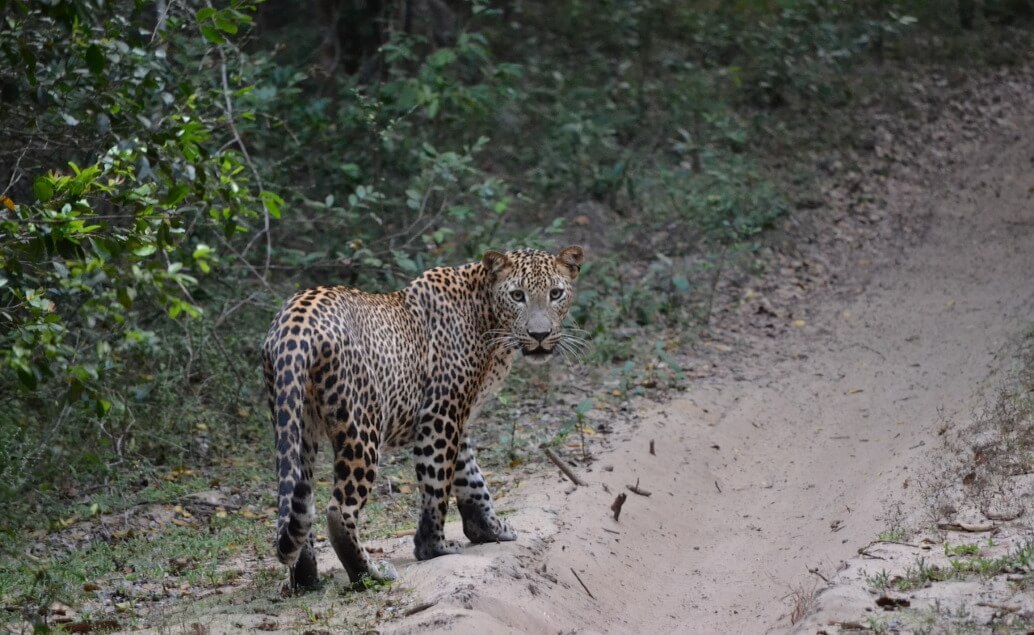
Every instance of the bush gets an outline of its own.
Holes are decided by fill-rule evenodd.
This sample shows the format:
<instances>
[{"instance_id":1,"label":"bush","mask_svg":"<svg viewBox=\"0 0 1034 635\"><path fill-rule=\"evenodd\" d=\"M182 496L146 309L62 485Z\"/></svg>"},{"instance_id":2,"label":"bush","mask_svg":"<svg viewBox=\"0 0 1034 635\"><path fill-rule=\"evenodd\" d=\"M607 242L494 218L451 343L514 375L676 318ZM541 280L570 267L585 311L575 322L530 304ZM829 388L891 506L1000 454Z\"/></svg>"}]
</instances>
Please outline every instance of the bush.
<instances>
[{"instance_id":1,"label":"bush","mask_svg":"<svg viewBox=\"0 0 1034 635\"><path fill-rule=\"evenodd\" d=\"M205 288L226 271L234 253L247 250L270 217L279 217L280 197L264 189L233 129L232 81L219 78L234 51L223 38L250 24L253 4L241 1L228 9L170 12L160 33L141 28L146 18L135 3L58 2L45 4L12 2L13 14L0 28L6 120L26 134L11 133L16 145L11 183L4 192L0 248L0 375L6 385L21 384L4 398L13 403L0 418L1 433L14 440L23 460L6 464L30 469L13 483L30 482L47 463L28 460L34 451L61 454L48 445L98 440L101 418L112 426L125 425L132 417L134 385L168 343L164 335L179 330L173 324L203 317ZM200 81L183 81L199 67L206 69ZM62 430L70 418L84 422Z\"/></svg>"}]
</instances>

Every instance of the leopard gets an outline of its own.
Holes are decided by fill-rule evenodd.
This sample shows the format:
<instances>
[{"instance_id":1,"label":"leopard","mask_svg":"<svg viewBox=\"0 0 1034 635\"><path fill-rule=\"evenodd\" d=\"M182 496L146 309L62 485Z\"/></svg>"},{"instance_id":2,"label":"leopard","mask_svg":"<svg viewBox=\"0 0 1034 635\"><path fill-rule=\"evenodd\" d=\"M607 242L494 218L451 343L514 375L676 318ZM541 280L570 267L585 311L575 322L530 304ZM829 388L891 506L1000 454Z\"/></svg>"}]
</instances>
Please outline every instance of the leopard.
<instances>
[{"instance_id":1,"label":"leopard","mask_svg":"<svg viewBox=\"0 0 1034 635\"><path fill-rule=\"evenodd\" d=\"M420 500L419 520L412 540L417 561L463 552L464 544L446 539L444 528L450 497L455 498L464 534L471 544L517 540L515 530L497 512L470 440L468 425L486 403L495 398L518 356L536 365L583 351L587 341L574 327L565 326L584 256L583 247L571 245L555 253L534 249L485 252L480 260L460 266L429 268L401 289L390 293L372 293L346 286L322 286L298 291L277 312L262 346L262 366L276 445L277 515L274 543L277 560L288 567L287 590L298 592L320 587L315 548L314 470L320 443L326 440L333 455L333 486L326 510L327 538L353 585L367 576L376 581L392 581L399 576L390 560L373 561L359 538L360 514L372 492L382 451L411 445Z\"/></svg>"}]
</instances>

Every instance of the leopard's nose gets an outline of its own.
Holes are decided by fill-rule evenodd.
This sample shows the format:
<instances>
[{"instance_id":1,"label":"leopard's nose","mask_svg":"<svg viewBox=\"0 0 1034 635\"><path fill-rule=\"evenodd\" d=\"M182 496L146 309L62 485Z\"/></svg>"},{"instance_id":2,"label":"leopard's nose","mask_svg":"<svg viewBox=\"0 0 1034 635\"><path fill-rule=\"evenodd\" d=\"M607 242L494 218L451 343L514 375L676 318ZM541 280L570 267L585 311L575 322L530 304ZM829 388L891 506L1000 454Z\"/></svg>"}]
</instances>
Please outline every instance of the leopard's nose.
<instances>
[{"instance_id":1,"label":"leopard's nose","mask_svg":"<svg viewBox=\"0 0 1034 635\"><path fill-rule=\"evenodd\" d=\"M529 335L540 343L541 343L550 335L549 331L538 332L536 331L529 331Z\"/></svg>"}]
</instances>

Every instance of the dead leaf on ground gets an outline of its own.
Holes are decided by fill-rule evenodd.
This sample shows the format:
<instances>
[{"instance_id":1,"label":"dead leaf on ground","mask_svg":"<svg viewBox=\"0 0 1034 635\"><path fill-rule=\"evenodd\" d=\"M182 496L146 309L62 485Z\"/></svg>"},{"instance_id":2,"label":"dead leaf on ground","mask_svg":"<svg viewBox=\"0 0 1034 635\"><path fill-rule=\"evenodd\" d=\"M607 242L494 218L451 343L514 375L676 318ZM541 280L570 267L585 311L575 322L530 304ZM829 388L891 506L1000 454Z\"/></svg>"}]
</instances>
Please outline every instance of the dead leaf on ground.
<instances>
[{"instance_id":1,"label":"dead leaf on ground","mask_svg":"<svg viewBox=\"0 0 1034 635\"><path fill-rule=\"evenodd\" d=\"M81 633L104 632L114 631L120 629L121 625L116 621L112 619L103 619L99 620L87 620L64 625L64 630L71 633Z\"/></svg>"},{"instance_id":2,"label":"dead leaf on ground","mask_svg":"<svg viewBox=\"0 0 1034 635\"><path fill-rule=\"evenodd\" d=\"M905 608L910 607L910 601L904 598L897 598L886 596L882 596L876 599L876 604L886 610L891 611L901 608Z\"/></svg>"}]
</instances>

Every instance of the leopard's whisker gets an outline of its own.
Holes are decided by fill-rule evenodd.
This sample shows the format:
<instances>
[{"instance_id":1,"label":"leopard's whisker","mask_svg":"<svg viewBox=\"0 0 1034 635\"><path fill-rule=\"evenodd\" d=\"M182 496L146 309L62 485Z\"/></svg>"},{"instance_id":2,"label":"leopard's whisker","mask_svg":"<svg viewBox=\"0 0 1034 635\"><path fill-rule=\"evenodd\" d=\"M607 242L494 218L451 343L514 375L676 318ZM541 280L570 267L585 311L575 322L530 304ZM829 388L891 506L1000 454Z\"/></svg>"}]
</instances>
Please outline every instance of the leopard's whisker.
<instances>
[{"instance_id":1,"label":"leopard's whisker","mask_svg":"<svg viewBox=\"0 0 1034 635\"><path fill-rule=\"evenodd\" d=\"M584 357L585 352L581 350L576 349L571 346L570 342L561 339L557 344L557 348L564 356L568 362L575 361Z\"/></svg>"},{"instance_id":2,"label":"leopard's whisker","mask_svg":"<svg viewBox=\"0 0 1034 635\"><path fill-rule=\"evenodd\" d=\"M569 330L564 330L561 335L566 338L579 341L589 341L589 338L580 335ZM585 334L588 335L588 333Z\"/></svg>"},{"instance_id":3,"label":"leopard's whisker","mask_svg":"<svg viewBox=\"0 0 1034 635\"><path fill-rule=\"evenodd\" d=\"M579 345L583 345L588 346L588 341L582 338L566 334L562 334L560 339Z\"/></svg>"},{"instance_id":4,"label":"leopard's whisker","mask_svg":"<svg viewBox=\"0 0 1034 635\"><path fill-rule=\"evenodd\" d=\"M578 340L568 340L568 345L572 347L572 350L577 351L580 358L584 358L587 355L591 348L590 344L586 342Z\"/></svg>"},{"instance_id":5,"label":"leopard's whisker","mask_svg":"<svg viewBox=\"0 0 1034 635\"><path fill-rule=\"evenodd\" d=\"M567 350L562 347L558 345L556 350L558 350L561 355L566 363L572 363L572 360Z\"/></svg>"},{"instance_id":6,"label":"leopard's whisker","mask_svg":"<svg viewBox=\"0 0 1034 635\"><path fill-rule=\"evenodd\" d=\"M570 347L572 350L576 350L584 352L588 350L590 346L588 342L573 337L563 336L559 341Z\"/></svg>"},{"instance_id":7,"label":"leopard's whisker","mask_svg":"<svg viewBox=\"0 0 1034 635\"><path fill-rule=\"evenodd\" d=\"M567 346L559 346L560 355L564 356L564 360L570 364L577 362L581 357L581 356L578 352L570 350Z\"/></svg>"}]
</instances>

